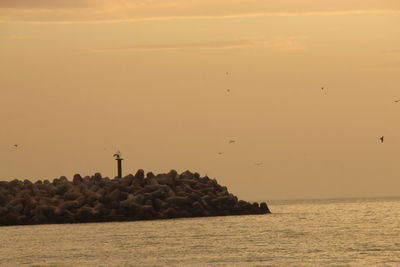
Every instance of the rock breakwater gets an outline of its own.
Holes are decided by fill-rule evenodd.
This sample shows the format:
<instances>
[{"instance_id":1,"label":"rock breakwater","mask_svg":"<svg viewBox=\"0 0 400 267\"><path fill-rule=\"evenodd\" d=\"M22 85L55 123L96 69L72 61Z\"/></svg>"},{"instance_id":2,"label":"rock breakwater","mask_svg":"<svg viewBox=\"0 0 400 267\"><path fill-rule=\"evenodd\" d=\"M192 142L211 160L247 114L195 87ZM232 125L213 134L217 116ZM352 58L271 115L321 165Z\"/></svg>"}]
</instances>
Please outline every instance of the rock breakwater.
<instances>
[{"instance_id":1,"label":"rock breakwater","mask_svg":"<svg viewBox=\"0 0 400 267\"><path fill-rule=\"evenodd\" d=\"M14 225L60 223L71 223L163 219L189 217L259 214L265 214L270 212L266 203L251 203L241 200L229 192L227 188L218 184L216 180L206 176L202 177L197 173L186 171L180 174L173 170L166 174L155 175L150 172L145 175L144 170L138 170L135 175L130 174L122 178L114 178L102 177L100 173L90 176L82 177L77 173L70 182L65 176L55 179L51 182L47 180L34 182L27 180L0 181L0 225Z\"/></svg>"}]
</instances>

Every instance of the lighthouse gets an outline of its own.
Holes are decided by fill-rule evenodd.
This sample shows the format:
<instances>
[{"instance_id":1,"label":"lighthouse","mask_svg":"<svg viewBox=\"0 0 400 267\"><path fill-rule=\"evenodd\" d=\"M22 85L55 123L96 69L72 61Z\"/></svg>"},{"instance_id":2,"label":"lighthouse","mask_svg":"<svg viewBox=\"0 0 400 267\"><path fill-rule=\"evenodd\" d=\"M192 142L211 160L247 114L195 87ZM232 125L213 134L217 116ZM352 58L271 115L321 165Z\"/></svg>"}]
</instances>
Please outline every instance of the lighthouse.
<instances>
[{"instance_id":1,"label":"lighthouse","mask_svg":"<svg viewBox=\"0 0 400 267\"><path fill-rule=\"evenodd\" d=\"M118 173L117 177L121 178L122 176L122 162L123 158L121 156L121 152L119 151L112 156L114 156L116 161L117 161L117 169Z\"/></svg>"}]
</instances>

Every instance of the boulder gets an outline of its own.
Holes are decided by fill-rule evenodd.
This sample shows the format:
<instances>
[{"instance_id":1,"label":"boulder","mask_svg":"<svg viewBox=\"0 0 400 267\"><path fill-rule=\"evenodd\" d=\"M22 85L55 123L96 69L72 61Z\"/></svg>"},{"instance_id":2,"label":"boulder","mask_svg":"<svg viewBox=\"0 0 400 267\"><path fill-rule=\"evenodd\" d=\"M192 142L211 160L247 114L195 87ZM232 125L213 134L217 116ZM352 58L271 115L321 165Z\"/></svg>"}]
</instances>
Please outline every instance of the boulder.
<instances>
[{"instance_id":1,"label":"boulder","mask_svg":"<svg viewBox=\"0 0 400 267\"><path fill-rule=\"evenodd\" d=\"M163 175L159 175L161 176L156 176L157 183L160 184L164 185L168 185L172 187L176 186L175 185L175 177L171 176Z\"/></svg>"},{"instance_id":2,"label":"boulder","mask_svg":"<svg viewBox=\"0 0 400 267\"><path fill-rule=\"evenodd\" d=\"M60 180L56 186L55 191L54 189L54 194L60 195L64 195L72 186L68 183L64 183L64 182Z\"/></svg>"},{"instance_id":3,"label":"boulder","mask_svg":"<svg viewBox=\"0 0 400 267\"><path fill-rule=\"evenodd\" d=\"M195 178L194 174L187 170L178 176L182 179L193 179Z\"/></svg>"},{"instance_id":4,"label":"boulder","mask_svg":"<svg viewBox=\"0 0 400 267\"><path fill-rule=\"evenodd\" d=\"M93 185L89 188L89 191L95 192L99 191L101 187L99 185L95 184Z\"/></svg>"},{"instance_id":5,"label":"boulder","mask_svg":"<svg viewBox=\"0 0 400 267\"><path fill-rule=\"evenodd\" d=\"M262 213L271 213L266 203L267 202L262 202L260 205L261 214Z\"/></svg>"},{"instance_id":6,"label":"boulder","mask_svg":"<svg viewBox=\"0 0 400 267\"><path fill-rule=\"evenodd\" d=\"M143 169L140 169L136 172L135 177L136 178L137 178L142 181L143 181L145 177L144 172L144 170Z\"/></svg>"},{"instance_id":7,"label":"boulder","mask_svg":"<svg viewBox=\"0 0 400 267\"><path fill-rule=\"evenodd\" d=\"M0 191L0 207L2 206L6 206L4 205L9 202L10 198L8 196L5 192Z\"/></svg>"},{"instance_id":8,"label":"boulder","mask_svg":"<svg viewBox=\"0 0 400 267\"><path fill-rule=\"evenodd\" d=\"M170 177L174 179L178 177L178 174L176 170L170 170L170 172L166 175L169 177Z\"/></svg>"},{"instance_id":9,"label":"boulder","mask_svg":"<svg viewBox=\"0 0 400 267\"><path fill-rule=\"evenodd\" d=\"M5 181L0 181L0 189L8 189L9 187L9 182Z\"/></svg>"},{"instance_id":10,"label":"boulder","mask_svg":"<svg viewBox=\"0 0 400 267\"><path fill-rule=\"evenodd\" d=\"M80 221L86 222L93 221L95 220L98 214L98 213L94 208L87 206L82 206L76 213L75 218Z\"/></svg>"},{"instance_id":11,"label":"boulder","mask_svg":"<svg viewBox=\"0 0 400 267\"><path fill-rule=\"evenodd\" d=\"M119 182L122 186L127 187L131 185L135 177L136 176L134 176L131 174L130 174L126 176L121 179L120 180Z\"/></svg>"},{"instance_id":12,"label":"boulder","mask_svg":"<svg viewBox=\"0 0 400 267\"><path fill-rule=\"evenodd\" d=\"M117 201L119 199L120 193L121 193L119 189L118 190L117 188L113 190L109 195L109 196L112 202L113 201Z\"/></svg>"},{"instance_id":13,"label":"boulder","mask_svg":"<svg viewBox=\"0 0 400 267\"><path fill-rule=\"evenodd\" d=\"M95 173L93 177L92 175L92 179L96 182L98 182L102 180L102 176L101 173Z\"/></svg>"},{"instance_id":14,"label":"boulder","mask_svg":"<svg viewBox=\"0 0 400 267\"><path fill-rule=\"evenodd\" d=\"M155 173L149 172L146 174L146 178L154 178L157 177L153 174Z\"/></svg>"},{"instance_id":15,"label":"boulder","mask_svg":"<svg viewBox=\"0 0 400 267\"><path fill-rule=\"evenodd\" d=\"M170 197L166 199L166 202L169 204L174 205L178 207L181 207L186 205L190 203L190 198L188 197Z\"/></svg>"},{"instance_id":16,"label":"boulder","mask_svg":"<svg viewBox=\"0 0 400 267\"><path fill-rule=\"evenodd\" d=\"M75 174L73 177L73 184L76 185L83 183L83 180L80 174Z\"/></svg>"}]
</instances>

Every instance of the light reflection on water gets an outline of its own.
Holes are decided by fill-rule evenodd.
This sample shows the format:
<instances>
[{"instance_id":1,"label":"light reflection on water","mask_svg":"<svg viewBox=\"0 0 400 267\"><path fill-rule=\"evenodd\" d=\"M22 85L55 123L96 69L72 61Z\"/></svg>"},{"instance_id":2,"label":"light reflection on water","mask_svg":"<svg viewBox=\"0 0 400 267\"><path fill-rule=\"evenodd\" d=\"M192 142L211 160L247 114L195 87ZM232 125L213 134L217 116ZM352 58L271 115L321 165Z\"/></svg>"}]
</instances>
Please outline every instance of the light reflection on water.
<instances>
[{"instance_id":1,"label":"light reflection on water","mask_svg":"<svg viewBox=\"0 0 400 267\"><path fill-rule=\"evenodd\" d=\"M196 266L320 266L400 266L400 198L389 199L313 200L270 202L270 208L273 214L265 215L236 216L114 223L104 223L0 227L0 266L150 266L163 265Z\"/></svg>"}]
</instances>

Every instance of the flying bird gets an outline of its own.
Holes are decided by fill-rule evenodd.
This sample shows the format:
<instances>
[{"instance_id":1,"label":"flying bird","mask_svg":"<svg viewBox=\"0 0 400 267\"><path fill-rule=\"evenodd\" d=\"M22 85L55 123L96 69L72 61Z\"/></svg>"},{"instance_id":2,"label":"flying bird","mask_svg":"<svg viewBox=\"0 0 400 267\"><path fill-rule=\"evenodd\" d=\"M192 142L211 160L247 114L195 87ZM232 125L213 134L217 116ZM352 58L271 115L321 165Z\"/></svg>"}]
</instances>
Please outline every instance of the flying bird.
<instances>
[{"instance_id":1,"label":"flying bird","mask_svg":"<svg viewBox=\"0 0 400 267\"><path fill-rule=\"evenodd\" d=\"M222 152L218 152L218 155L222 155L224 153Z\"/></svg>"},{"instance_id":2,"label":"flying bird","mask_svg":"<svg viewBox=\"0 0 400 267\"><path fill-rule=\"evenodd\" d=\"M228 89L227 88L227 92L230 92L232 90Z\"/></svg>"},{"instance_id":3,"label":"flying bird","mask_svg":"<svg viewBox=\"0 0 400 267\"><path fill-rule=\"evenodd\" d=\"M16 144L14 144L14 147L18 147L18 145Z\"/></svg>"},{"instance_id":4,"label":"flying bird","mask_svg":"<svg viewBox=\"0 0 400 267\"><path fill-rule=\"evenodd\" d=\"M260 162L257 163L255 163L255 165L260 166L263 164Z\"/></svg>"},{"instance_id":5,"label":"flying bird","mask_svg":"<svg viewBox=\"0 0 400 267\"><path fill-rule=\"evenodd\" d=\"M379 138L382 144L384 141L384 136L382 136Z\"/></svg>"},{"instance_id":6,"label":"flying bird","mask_svg":"<svg viewBox=\"0 0 400 267\"><path fill-rule=\"evenodd\" d=\"M397 103L400 102L400 99L398 100L393 101Z\"/></svg>"},{"instance_id":7,"label":"flying bird","mask_svg":"<svg viewBox=\"0 0 400 267\"><path fill-rule=\"evenodd\" d=\"M233 140L231 140L230 139L229 144L235 143L237 141Z\"/></svg>"}]
</instances>

